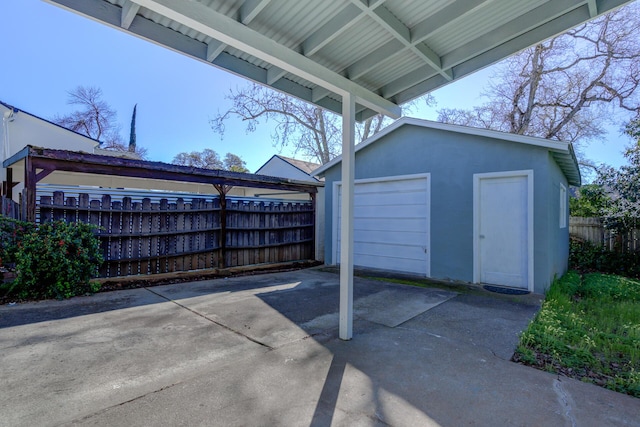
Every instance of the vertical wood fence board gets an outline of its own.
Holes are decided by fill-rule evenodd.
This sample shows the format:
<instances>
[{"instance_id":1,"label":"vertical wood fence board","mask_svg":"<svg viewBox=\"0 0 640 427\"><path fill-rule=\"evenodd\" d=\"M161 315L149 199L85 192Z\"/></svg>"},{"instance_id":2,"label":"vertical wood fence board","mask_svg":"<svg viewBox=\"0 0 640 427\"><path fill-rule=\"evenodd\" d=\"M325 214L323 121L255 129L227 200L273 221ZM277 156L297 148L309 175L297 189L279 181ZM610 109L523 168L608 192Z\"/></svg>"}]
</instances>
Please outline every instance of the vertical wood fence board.
<instances>
[{"instance_id":1,"label":"vertical wood fence board","mask_svg":"<svg viewBox=\"0 0 640 427\"><path fill-rule=\"evenodd\" d=\"M314 205L308 202L266 202L259 200L236 200L228 199L223 203L215 196L206 200L195 198L187 202L179 197L174 203L162 198L157 204L146 198L135 200L128 196L113 201L109 194L105 194L99 199L91 199L88 194L67 197L61 192L54 192L53 197L45 196L40 197L38 206L40 223L58 220L70 222L86 222L99 227L96 232L105 261L99 270L100 277L113 277L130 275L162 273L221 267L231 267L264 263L273 263L306 259L313 253ZM2 213L7 209L3 200ZM223 216L225 228L223 233Z\"/></svg>"},{"instance_id":2,"label":"vertical wood fence board","mask_svg":"<svg viewBox=\"0 0 640 427\"><path fill-rule=\"evenodd\" d=\"M605 228L600 218L570 217L570 224L569 231L571 236L602 246L608 250L623 253L640 251L640 230L636 229L630 231L624 234L617 234Z\"/></svg>"}]
</instances>

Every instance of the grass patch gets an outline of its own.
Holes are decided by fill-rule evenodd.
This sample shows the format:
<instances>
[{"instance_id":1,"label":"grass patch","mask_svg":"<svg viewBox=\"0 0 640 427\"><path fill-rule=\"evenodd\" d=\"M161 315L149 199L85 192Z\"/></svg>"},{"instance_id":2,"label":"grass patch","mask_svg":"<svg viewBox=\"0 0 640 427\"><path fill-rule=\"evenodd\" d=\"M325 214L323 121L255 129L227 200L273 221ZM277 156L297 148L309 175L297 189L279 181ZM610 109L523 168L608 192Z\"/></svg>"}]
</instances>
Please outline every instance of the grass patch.
<instances>
[{"instance_id":1,"label":"grass patch","mask_svg":"<svg viewBox=\"0 0 640 427\"><path fill-rule=\"evenodd\" d=\"M582 276L575 272L570 272L553 283L547 294L541 309L529 326L521 335L514 359L518 362L592 383L640 398L640 281L613 275L593 273Z\"/></svg>"}]
</instances>

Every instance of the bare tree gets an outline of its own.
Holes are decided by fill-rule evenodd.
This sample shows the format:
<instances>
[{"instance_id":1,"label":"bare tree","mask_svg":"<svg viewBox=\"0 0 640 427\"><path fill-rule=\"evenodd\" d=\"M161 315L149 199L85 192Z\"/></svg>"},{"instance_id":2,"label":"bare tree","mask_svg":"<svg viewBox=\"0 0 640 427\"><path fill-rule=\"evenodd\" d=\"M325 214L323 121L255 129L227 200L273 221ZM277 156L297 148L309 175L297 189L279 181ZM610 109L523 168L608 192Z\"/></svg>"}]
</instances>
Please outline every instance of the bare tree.
<instances>
[{"instance_id":1,"label":"bare tree","mask_svg":"<svg viewBox=\"0 0 640 427\"><path fill-rule=\"evenodd\" d=\"M565 141L579 144L594 139L602 138L605 133L604 125L612 123L614 111L631 112L639 110L640 56L640 38L637 29L640 25L640 6L635 3L526 50L504 61L493 76L486 95L490 101L471 110L447 109L438 111L440 121ZM621 122L629 119L624 113Z\"/></svg>"},{"instance_id":2,"label":"bare tree","mask_svg":"<svg viewBox=\"0 0 640 427\"><path fill-rule=\"evenodd\" d=\"M222 113L218 113L210 122L213 130L224 136L226 121L235 118L247 123L246 132L254 132L261 120L273 120L276 124L272 138L275 147L293 146L296 152L309 159L324 164L341 153L341 121L340 116L321 108L257 84L252 84L245 87L233 89L224 97L232 102L231 108ZM358 126L358 139L362 141L377 132L390 122L381 115L376 115ZM425 97L427 105L434 101L432 97Z\"/></svg>"},{"instance_id":3,"label":"bare tree","mask_svg":"<svg viewBox=\"0 0 640 427\"><path fill-rule=\"evenodd\" d=\"M103 94L101 88L80 86L67 93L69 97L67 103L78 107L78 109L66 115L56 115L51 121L66 128L101 142L101 148L116 151L130 151L124 139L120 134L120 128L117 122L117 114L106 101L102 100ZM135 152L142 158L146 158L147 150L134 145Z\"/></svg>"}]
</instances>

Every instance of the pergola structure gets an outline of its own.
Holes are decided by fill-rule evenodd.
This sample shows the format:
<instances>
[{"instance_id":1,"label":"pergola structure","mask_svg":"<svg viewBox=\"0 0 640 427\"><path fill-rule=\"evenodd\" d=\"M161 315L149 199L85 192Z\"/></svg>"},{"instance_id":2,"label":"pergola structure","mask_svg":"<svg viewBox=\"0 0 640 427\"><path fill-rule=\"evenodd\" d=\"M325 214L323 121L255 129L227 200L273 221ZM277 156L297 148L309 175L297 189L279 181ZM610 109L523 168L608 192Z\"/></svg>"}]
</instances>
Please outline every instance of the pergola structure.
<instances>
[{"instance_id":1,"label":"pergola structure","mask_svg":"<svg viewBox=\"0 0 640 427\"><path fill-rule=\"evenodd\" d=\"M440 87L548 38L631 1L625 0L320 0L45 0L106 24L338 113L343 116L342 173L343 184L341 254L340 338L349 340L352 335L353 265L353 199L355 122L380 113L396 119L400 114L399 105Z\"/></svg>"},{"instance_id":2,"label":"pergola structure","mask_svg":"<svg viewBox=\"0 0 640 427\"><path fill-rule=\"evenodd\" d=\"M36 202L36 187L38 182L55 172L71 172L77 175L76 182L89 182L99 176L98 182L103 181L105 176L113 177L112 181L123 187L132 185L131 179L143 179L149 182L154 181L156 188L162 188L163 183L175 182L212 185L220 196L221 204L225 204L226 194L233 186L308 193L314 205L317 188L323 184L247 173L207 169L156 162L70 151L28 146L3 162L3 167L7 168L8 174L7 188L14 186L11 176L23 176L25 195L23 200L25 220L35 222Z\"/></svg>"}]
</instances>

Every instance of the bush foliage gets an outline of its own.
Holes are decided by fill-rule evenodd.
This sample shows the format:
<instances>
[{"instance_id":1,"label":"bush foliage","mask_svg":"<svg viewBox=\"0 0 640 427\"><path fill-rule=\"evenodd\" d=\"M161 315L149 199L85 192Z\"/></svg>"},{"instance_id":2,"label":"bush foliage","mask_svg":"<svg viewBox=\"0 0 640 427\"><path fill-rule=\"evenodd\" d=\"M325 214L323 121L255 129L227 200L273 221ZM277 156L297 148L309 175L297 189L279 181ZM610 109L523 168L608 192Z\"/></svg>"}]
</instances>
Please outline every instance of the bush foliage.
<instances>
[{"instance_id":1,"label":"bush foliage","mask_svg":"<svg viewBox=\"0 0 640 427\"><path fill-rule=\"evenodd\" d=\"M12 221L13 231L6 234L11 238L3 242L2 250L7 259L14 260L17 276L11 287L11 292L20 298L38 299L45 298L56 298L60 299L97 291L100 286L90 283L91 278L96 276L98 268L103 261L98 239L94 235L95 227L89 224L58 221L42 224L36 226L18 221Z\"/></svg>"},{"instance_id":2,"label":"bush foliage","mask_svg":"<svg viewBox=\"0 0 640 427\"><path fill-rule=\"evenodd\" d=\"M569 268L583 273L594 272L599 272L640 279L640 253L634 252L621 253L607 250L603 246L594 244L587 241L582 241L578 239L571 239L569 257Z\"/></svg>"}]
</instances>

